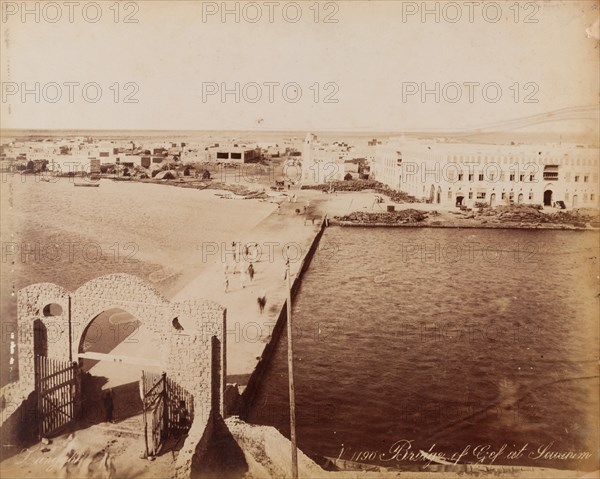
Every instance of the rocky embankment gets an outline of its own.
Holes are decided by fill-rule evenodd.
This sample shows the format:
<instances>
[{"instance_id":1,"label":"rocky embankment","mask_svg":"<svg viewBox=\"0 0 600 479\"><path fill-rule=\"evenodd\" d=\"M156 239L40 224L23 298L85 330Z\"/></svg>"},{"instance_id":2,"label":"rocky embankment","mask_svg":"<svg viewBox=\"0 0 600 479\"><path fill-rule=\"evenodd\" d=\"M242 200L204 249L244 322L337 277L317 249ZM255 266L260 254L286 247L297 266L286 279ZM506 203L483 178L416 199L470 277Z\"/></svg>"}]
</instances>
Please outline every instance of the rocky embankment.
<instances>
[{"instance_id":1,"label":"rocky embankment","mask_svg":"<svg viewBox=\"0 0 600 479\"><path fill-rule=\"evenodd\" d=\"M399 203L413 203L418 201L414 197L407 194L407 193L396 191L377 181L360 179L361 180L355 180L333 181L326 184L302 185L301 189L320 190L326 192L332 190L339 192L347 192L372 191L379 194L387 196L392 202Z\"/></svg>"},{"instance_id":2,"label":"rocky embankment","mask_svg":"<svg viewBox=\"0 0 600 479\"><path fill-rule=\"evenodd\" d=\"M593 227L597 227L599 218L598 211L588 210L560 210L556 212L546 213L539 205L513 205L509 206L500 206L493 208L489 207L479 208L472 218L483 223L489 222L494 223L509 223L536 227L549 226L566 226L580 228Z\"/></svg>"},{"instance_id":3,"label":"rocky embankment","mask_svg":"<svg viewBox=\"0 0 600 479\"><path fill-rule=\"evenodd\" d=\"M527 228L566 229L591 229L600 227L600 218L598 210L585 209L575 210L561 210L554 212L547 212L537 205L504 205L495 207L484 206L475 210L469 209L446 211L422 211L413 208L388 212L370 212L358 211L342 216L335 216L332 223L347 226L412 226L435 227L473 227L496 228Z\"/></svg>"},{"instance_id":4,"label":"rocky embankment","mask_svg":"<svg viewBox=\"0 0 600 479\"><path fill-rule=\"evenodd\" d=\"M413 224L420 223L427 219L429 215L425 212L414 209L399 210L401 211L369 213L371 212L355 212L342 216L335 216L334 220L344 223L371 224L384 224L388 225L399 224Z\"/></svg>"}]
</instances>

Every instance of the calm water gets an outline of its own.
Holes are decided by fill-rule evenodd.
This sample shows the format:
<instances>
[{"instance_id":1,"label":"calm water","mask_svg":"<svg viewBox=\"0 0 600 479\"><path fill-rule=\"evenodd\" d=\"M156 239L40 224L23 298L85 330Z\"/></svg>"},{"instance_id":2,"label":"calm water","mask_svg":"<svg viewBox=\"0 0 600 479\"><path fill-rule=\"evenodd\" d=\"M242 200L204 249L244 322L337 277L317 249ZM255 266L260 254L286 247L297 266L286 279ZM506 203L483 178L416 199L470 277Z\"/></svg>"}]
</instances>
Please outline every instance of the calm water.
<instances>
[{"instance_id":1,"label":"calm water","mask_svg":"<svg viewBox=\"0 0 600 479\"><path fill-rule=\"evenodd\" d=\"M506 447L493 463L547 467L597 469L598 427L598 297L598 234L589 232L498 230L328 228L322 238L322 254L316 256L305 277L294 307L295 371L298 445L304 452L391 466L412 464L400 454L388 453L394 442L408 440L412 451L430 450L450 456L471 446L460 462L476 462L472 448L489 445L489 449L475 449L477 456ZM289 437L286 338L281 341L249 419L275 426ZM587 450L593 457L587 460L551 460L539 453ZM508 453L527 445L520 458L508 459Z\"/></svg>"}]
</instances>

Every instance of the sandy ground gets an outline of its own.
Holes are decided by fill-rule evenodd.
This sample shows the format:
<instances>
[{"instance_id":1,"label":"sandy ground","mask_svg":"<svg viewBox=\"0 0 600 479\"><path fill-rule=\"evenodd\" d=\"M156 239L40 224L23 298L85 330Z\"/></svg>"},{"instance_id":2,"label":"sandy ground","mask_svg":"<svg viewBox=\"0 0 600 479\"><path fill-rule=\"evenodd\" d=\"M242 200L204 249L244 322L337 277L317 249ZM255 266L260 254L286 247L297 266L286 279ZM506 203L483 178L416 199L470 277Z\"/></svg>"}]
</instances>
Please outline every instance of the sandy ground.
<instances>
[{"instance_id":1,"label":"sandy ground","mask_svg":"<svg viewBox=\"0 0 600 479\"><path fill-rule=\"evenodd\" d=\"M92 454L102 450L108 452L116 470L115 478L158 479L165 479L172 476L176 456L169 451L151 461L140 457L144 450L144 443L140 428L136 425L141 418L137 417L114 425L100 424L75 432L75 448L78 454L82 455L89 450ZM39 443L2 462L2 479L48 479L58 477L64 477L65 471L64 464L67 458L67 452L74 444L68 440L68 435L62 435L52 439L52 443L46 446ZM78 479L92 476L82 475L76 471L70 476Z\"/></svg>"}]
</instances>

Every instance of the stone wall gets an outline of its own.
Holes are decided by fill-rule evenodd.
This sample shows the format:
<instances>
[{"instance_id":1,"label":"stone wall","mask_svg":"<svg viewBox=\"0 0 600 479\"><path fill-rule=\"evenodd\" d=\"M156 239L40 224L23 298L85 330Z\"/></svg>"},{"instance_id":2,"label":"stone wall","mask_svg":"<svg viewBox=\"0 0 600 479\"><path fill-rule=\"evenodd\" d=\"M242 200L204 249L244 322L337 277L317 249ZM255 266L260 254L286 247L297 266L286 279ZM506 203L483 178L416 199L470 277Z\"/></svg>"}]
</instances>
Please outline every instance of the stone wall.
<instances>
[{"instance_id":1,"label":"stone wall","mask_svg":"<svg viewBox=\"0 0 600 479\"><path fill-rule=\"evenodd\" d=\"M210 301L186 301L179 303L173 303L172 313L183 329L171 332L170 337L170 354L166 369L167 375L179 384L194 394L196 407L202 406L202 410L210 410L214 407L223 415L223 399L225 387L225 350L226 320L225 309L217 303Z\"/></svg>"},{"instance_id":2,"label":"stone wall","mask_svg":"<svg viewBox=\"0 0 600 479\"><path fill-rule=\"evenodd\" d=\"M71 359L69 344L69 321L70 293L60 286L50 283L39 283L31 285L19 290L17 297L17 334L19 377L19 382L24 390L30 391L34 390L34 325L38 324L45 329L46 342L47 348L46 355L57 359L66 360ZM52 314L48 309L48 305L58 305L63 312L60 314Z\"/></svg>"},{"instance_id":3,"label":"stone wall","mask_svg":"<svg viewBox=\"0 0 600 479\"><path fill-rule=\"evenodd\" d=\"M112 274L91 280L77 289L72 296L72 306L71 325L73 338L71 344L72 356L76 359L79 352L87 329L92 320L102 312L114 308L119 308L131 314L150 330L160 337L160 348L156 353L156 358L166 365L169 353L169 344L167 337L176 331L171 322L175 316L172 305L150 285L135 276L124 274Z\"/></svg>"},{"instance_id":4,"label":"stone wall","mask_svg":"<svg viewBox=\"0 0 600 479\"><path fill-rule=\"evenodd\" d=\"M253 372L239 400L239 411L240 417L245 418L254 400L258 390L269 367L278 342L287 325L287 299L283 304L281 308L270 338L269 342L266 344L260 359ZM304 274L308 268L313 257L318 248L319 242L328 223L328 219L326 215L321 221L320 227L305 255L302 259L298 270L298 274L294 277L291 287L291 292L292 300L294 299L298 291Z\"/></svg>"},{"instance_id":5,"label":"stone wall","mask_svg":"<svg viewBox=\"0 0 600 479\"><path fill-rule=\"evenodd\" d=\"M225 359L226 309L219 304L204 300L190 300L178 303L171 303L159 294L154 288L137 277L126 274L112 274L91 280L72 293L57 285L49 283L32 284L18 292L17 333L19 381L3 388L4 408L7 414L2 417L3 423L35 389L34 354L42 354L52 358L77 361L88 327L97 316L106 310L118 308L130 313L156 335L159 346L155 356L162 364L167 376L194 395L194 423L186 444L186 450L195 451L199 439L203 436L211 414L223 414L226 368ZM184 474L186 461L180 471ZM6 404L7 399L15 404Z\"/></svg>"}]
</instances>

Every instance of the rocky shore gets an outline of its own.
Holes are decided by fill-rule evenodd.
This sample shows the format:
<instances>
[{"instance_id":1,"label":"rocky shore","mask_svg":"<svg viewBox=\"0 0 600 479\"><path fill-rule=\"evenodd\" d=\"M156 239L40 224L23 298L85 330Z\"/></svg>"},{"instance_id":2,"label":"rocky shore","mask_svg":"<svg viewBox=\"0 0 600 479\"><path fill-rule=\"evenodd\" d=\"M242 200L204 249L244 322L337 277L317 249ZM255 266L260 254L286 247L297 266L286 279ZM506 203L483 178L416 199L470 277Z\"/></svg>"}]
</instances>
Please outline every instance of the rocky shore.
<instances>
[{"instance_id":1,"label":"rocky shore","mask_svg":"<svg viewBox=\"0 0 600 479\"><path fill-rule=\"evenodd\" d=\"M174 186L182 188L187 188L203 190L206 189L224 191L229 192L244 199L266 199L268 196L265 191L261 190L251 189L244 185L240 184L233 184L208 180L199 180L194 178L186 179L181 178L176 180L174 179L138 179L134 178L129 181L135 181L139 182Z\"/></svg>"},{"instance_id":2,"label":"rocky shore","mask_svg":"<svg viewBox=\"0 0 600 479\"><path fill-rule=\"evenodd\" d=\"M320 190L325 192L331 190L339 192L356 192L369 191L387 196L392 202L403 202L412 203L418 201L413 197L404 192L396 191L386 185L374 180L359 179L361 180L339 181L333 181L327 184L303 185L302 190Z\"/></svg>"},{"instance_id":3,"label":"rocky shore","mask_svg":"<svg viewBox=\"0 0 600 479\"><path fill-rule=\"evenodd\" d=\"M346 215L335 216L330 223L344 226L390 226L472 228L514 228L537 229L573 229L577 230L596 229L600 226L600 218L597 210L578 210L547 212L535 205L504 205L495 207L481 207L476 210L468 209L452 211L425 211L409 208L397 211L381 212L375 212L355 211Z\"/></svg>"}]
</instances>

